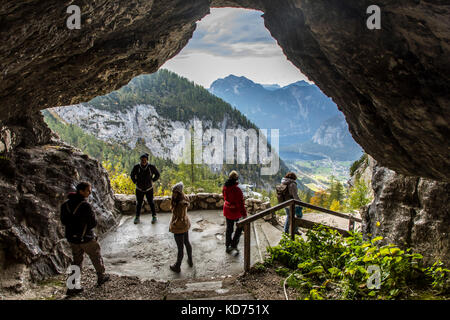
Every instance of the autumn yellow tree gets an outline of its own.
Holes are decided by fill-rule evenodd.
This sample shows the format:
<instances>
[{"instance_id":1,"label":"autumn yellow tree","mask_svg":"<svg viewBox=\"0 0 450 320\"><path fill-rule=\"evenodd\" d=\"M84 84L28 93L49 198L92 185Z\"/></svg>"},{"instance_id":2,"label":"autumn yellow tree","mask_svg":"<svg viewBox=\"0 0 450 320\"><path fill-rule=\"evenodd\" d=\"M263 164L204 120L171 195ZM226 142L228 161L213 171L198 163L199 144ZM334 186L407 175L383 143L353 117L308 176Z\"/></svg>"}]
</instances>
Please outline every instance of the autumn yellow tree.
<instances>
[{"instance_id":1,"label":"autumn yellow tree","mask_svg":"<svg viewBox=\"0 0 450 320\"><path fill-rule=\"evenodd\" d=\"M331 204L330 209L330 210L335 211L341 211L342 209L342 207L339 201L335 199L334 199Z\"/></svg>"},{"instance_id":2,"label":"autumn yellow tree","mask_svg":"<svg viewBox=\"0 0 450 320\"><path fill-rule=\"evenodd\" d=\"M103 161L102 164L107 171L110 177L111 186L114 192L120 194L135 194L135 186L129 175L125 173L119 162L114 168L110 161Z\"/></svg>"},{"instance_id":3,"label":"autumn yellow tree","mask_svg":"<svg viewBox=\"0 0 450 320\"><path fill-rule=\"evenodd\" d=\"M317 191L311 199L311 204L317 206L327 208L328 206L329 197L328 193L324 190L319 190L321 191Z\"/></svg>"}]
</instances>

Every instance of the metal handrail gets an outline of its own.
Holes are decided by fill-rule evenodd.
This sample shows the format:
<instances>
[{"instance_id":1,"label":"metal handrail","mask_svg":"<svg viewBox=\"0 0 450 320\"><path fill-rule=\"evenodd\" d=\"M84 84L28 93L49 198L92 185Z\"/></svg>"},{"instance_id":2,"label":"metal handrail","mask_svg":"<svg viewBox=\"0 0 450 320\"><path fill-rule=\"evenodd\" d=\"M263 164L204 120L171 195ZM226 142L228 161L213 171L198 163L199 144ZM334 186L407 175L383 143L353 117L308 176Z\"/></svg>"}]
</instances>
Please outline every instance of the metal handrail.
<instances>
[{"instance_id":1,"label":"metal handrail","mask_svg":"<svg viewBox=\"0 0 450 320\"><path fill-rule=\"evenodd\" d=\"M246 218L242 220L237 223L237 227L244 227L244 268L247 272L250 268L250 223L257 220L262 218L279 210L289 206L291 214L289 215L290 221L290 234L292 239L296 238L295 237L295 228L294 224L295 220L295 205L297 205L329 214L343 218L349 219L349 231L354 229L354 223L363 221L359 218L355 217L343 213L337 212L324 208L316 206L295 199L291 199L284 202L255 214Z\"/></svg>"}]
</instances>

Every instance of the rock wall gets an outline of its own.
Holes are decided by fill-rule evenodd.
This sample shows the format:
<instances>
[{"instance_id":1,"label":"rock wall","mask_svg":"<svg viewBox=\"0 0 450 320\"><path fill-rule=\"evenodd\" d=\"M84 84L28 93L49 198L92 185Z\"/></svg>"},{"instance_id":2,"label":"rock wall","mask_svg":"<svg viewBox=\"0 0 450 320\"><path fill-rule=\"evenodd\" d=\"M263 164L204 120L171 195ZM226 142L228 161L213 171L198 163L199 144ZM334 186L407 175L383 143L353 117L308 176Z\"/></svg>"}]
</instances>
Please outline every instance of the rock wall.
<instances>
[{"instance_id":1,"label":"rock wall","mask_svg":"<svg viewBox=\"0 0 450 320\"><path fill-rule=\"evenodd\" d=\"M199 193L195 194L189 194L190 202L189 210L222 210L224 202L222 194L210 193ZM115 194L116 206L121 213L127 215L135 215L136 199L135 195ZM261 200L248 198L249 199L245 199L245 206L247 210L247 213L251 215L266 209L270 207L270 202L265 202ZM154 200L156 212L170 212L170 205L171 197L169 196L162 197L156 196ZM142 213L150 213L151 211L147 202L145 202Z\"/></svg>"},{"instance_id":2,"label":"rock wall","mask_svg":"<svg viewBox=\"0 0 450 320\"><path fill-rule=\"evenodd\" d=\"M9 139L2 139L5 152L0 154L0 289L24 290L29 280L39 280L51 275L64 272L71 261L70 247L64 237L64 230L59 219L59 207L66 199L68 192L73 191L78 181L86 180L92 183L92 193L90 200L98 219L97 233L100 235L116 225L116 212L114 206L114 197L106 170L95 160L84 154L79 150L58 141L45 124L40 114L36 114L31 121L15 121L9 125L0 126L1 135Z\"/></svg>"},{"instance_id":3,"label":"rock wall","mask_svg":"<svg viewBox=\"0 0 450 320\"><path fill-rule=\"evenodd\" d=\"M432 263L439 259L450 266L450 183L438 182L417 177L408 177L383 167L376 165L373 170L372 181L372 186L375 196L374 201L361 211L363 221L362 230L367 238L379 236L384 236L383 244L394 243L404 248L410 248L424 256L424 261Z\"/></svg>"},{"instance_id":4,"label":"rock wall","mask_svg":"<svg viewBox=\"0 0 450 320\"><path fill-rule=\"evenodd\" d=\"M356 169L354 173L348 181L348 183L350 187L354 186L357 179L359 179L364 182L368 187L369 185L369 194L371 198L375 198L374 197L373 189L370 187L372 183L372 180L373 170L377 162L369 155L368 155L366 160Z\"/></svg>"}]
</instances>

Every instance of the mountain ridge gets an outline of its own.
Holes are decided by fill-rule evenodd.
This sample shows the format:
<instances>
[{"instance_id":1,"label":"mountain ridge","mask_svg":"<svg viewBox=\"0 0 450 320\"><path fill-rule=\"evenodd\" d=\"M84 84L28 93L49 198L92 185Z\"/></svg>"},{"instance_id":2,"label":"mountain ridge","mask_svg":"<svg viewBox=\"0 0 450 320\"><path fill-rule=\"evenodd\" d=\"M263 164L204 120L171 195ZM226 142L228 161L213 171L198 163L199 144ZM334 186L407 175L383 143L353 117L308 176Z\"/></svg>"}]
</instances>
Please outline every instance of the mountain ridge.
<instances>
[{"instance_id":1,"label":"mountain ridge","mask_svg":"<svg viewBox=\"0 0 450 320\"><path fill-rule=\"evenodd\" d=\"M361 156L362 150L353 139L348 130L345 118L336 105L330 98L323 94L317 86L302 80L277 88L272 87L267 88L243 76L230 75L226 77L218 79L211 84L209 91L232 105L260 128L280 129L280 156L285 157L292 157L292 153L296 153L299 159L307 159L312 155L321 158L330 158L338 160L355 160ZM335 133L334 141L330 143Z\"/></svg>"}]
</instances>

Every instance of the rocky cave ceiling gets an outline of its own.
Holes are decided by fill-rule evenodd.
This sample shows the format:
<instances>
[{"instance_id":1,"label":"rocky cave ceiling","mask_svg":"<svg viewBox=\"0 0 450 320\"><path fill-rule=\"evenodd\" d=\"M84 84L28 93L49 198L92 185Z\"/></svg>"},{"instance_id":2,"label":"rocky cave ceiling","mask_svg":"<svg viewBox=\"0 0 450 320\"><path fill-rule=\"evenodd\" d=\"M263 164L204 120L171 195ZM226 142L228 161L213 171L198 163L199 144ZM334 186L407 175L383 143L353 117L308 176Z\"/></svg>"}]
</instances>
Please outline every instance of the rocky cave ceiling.
<instances>
[{"instance_id":1,"label":"rocky cave ceiling","mask_svg":"<svg viewBox=\"0 0 450 320\"><path fill-rule=\"evenodd\" d=\"M0 93L0 118L5 126L11 121L31 116L33 112L50 107L73 104L86 101L119 88L139 74L155 72L164 62L173 57L186 45L193 34L196 22L210 12L210 7L230 6L257 9L264 12L265 25L281 47L289 60L321 88L324 93L333 98L345 116L354 139L382 165L407 175L423 177L450 182L449 131L450 108L449 103L450 65L449 61L450 37L450 6L448 1L436 0L380 0L376 1L354 0L237 0L233 1L179 0L76 1L82 12L82 25L80 30L69 30L66 26L66 9L73 1L3 0L0 10L0 68L1 72ZM382 9L381 30L370 30L366 27L367 7L375 3Z\"/></svg>"}]
</instances>

